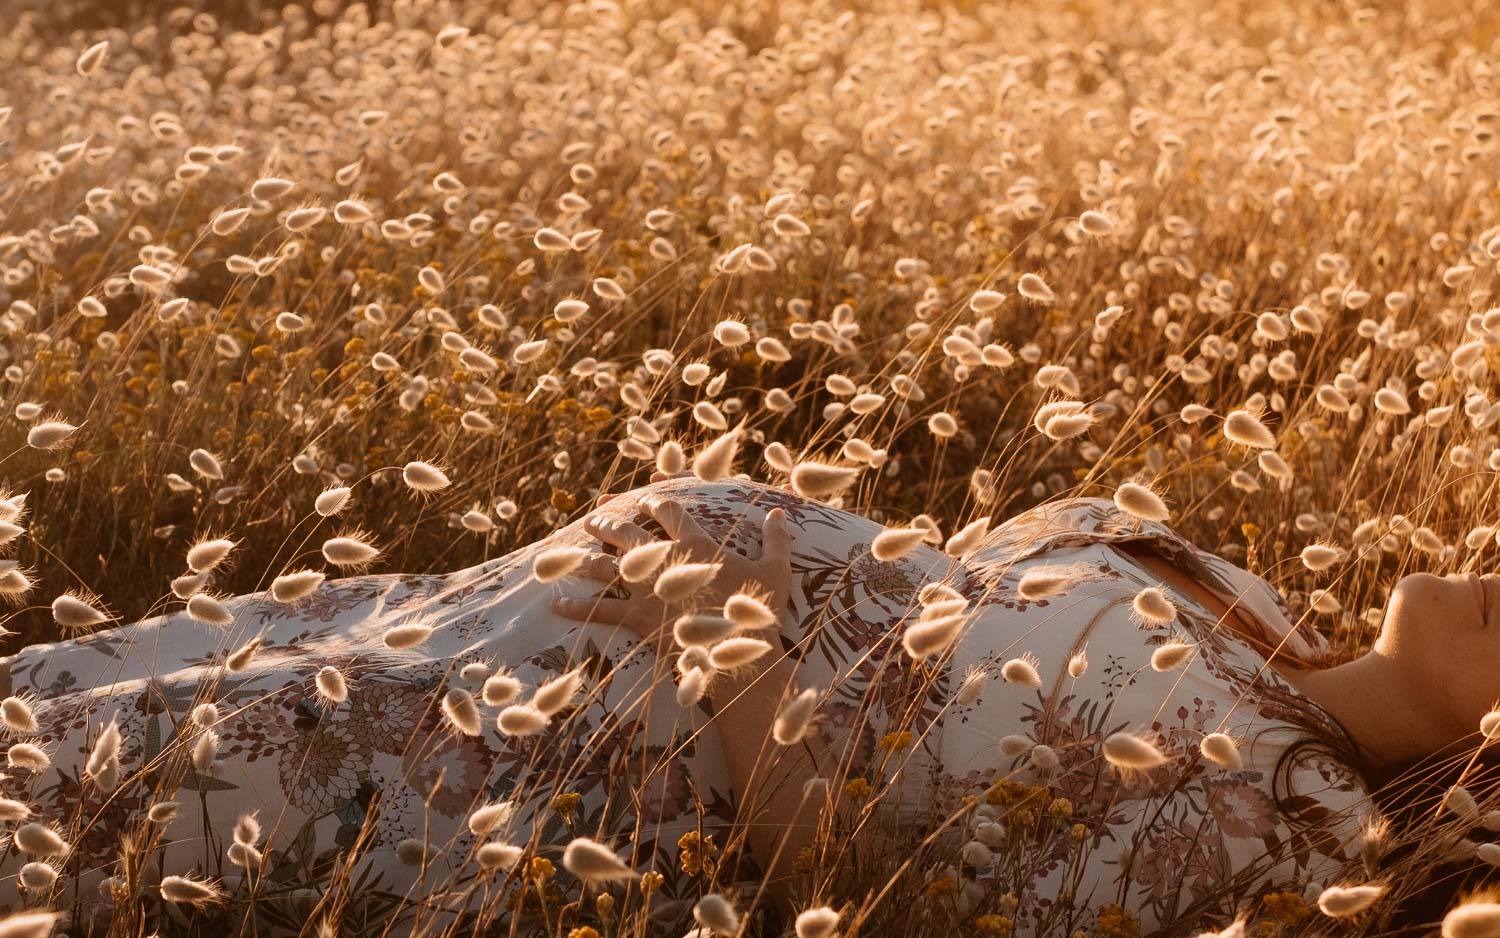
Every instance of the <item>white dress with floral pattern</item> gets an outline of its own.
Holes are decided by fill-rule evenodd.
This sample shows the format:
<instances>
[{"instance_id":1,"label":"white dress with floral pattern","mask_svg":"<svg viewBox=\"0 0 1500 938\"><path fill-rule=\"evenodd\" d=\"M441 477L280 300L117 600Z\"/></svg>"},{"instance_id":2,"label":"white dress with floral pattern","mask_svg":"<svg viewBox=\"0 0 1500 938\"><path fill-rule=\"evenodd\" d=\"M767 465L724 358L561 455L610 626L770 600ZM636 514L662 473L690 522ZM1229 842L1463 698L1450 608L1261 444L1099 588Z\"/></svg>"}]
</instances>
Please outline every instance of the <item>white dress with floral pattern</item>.
<instances>
[{"instance_id":1,"label":"white dress with floral pattern","mask_svg":"<svg viewBox=\"0 0 1500 938\"><path fill-rule=\"evenodd\" d=\"M146 808L167 797L181 807L148 860L154 875L197 872L240 894L255 889L260 927L300 929L331 879L352 895L343 923L452 915L484 906L531 910L520 876L481 875L466 819L475 805L506 798L516 804L514 825L495 834L556 862L566 841L583 833L613 844L636 869L666 876L652 907L666 934L679 927L700 893L759 876L758 860L734 843L735 804L707 699L688 710L676 704L673 668L619 630L558 618L548 607L557 591L590 596L600 585L578 580L543 586L530 575L537 551L570 542L602 549L576 522L539 543L447 576L371 575L326 581L312 597L289 606L257 593L227 602L236 619L228 629L209 628L177 613L70 641L24 648L9 664L15 692L33 699L53 768L33 776L13 771L3 785L72 842L58 905L107 912L99 881L114 870L122 836L145 829ZM797 683L827 690L817 729L842 758L833 796L857 776L899 809L894 820L920 830L961 808L965 795L1002 802L1050 793L1030 826L1014 819L1005 867L961 869L968 895L1012 893L1017 927L1034 934L1088 927L1110 902L1135 911L1146 929L1181 915L1222 919L1271 884L1337 875L1365 795L1347 767L1319 758L1292 765L1280 810L1272 796L1273 769L1294 737L1338 732L1329 718L1264 667L1264 660L1183 595L1173 627L1143 628L1131 619L1129 599L1155 579L1112 543L1143 537L1306 657L1324 650L1315 630L1292 627L1284 603L1266 582L1192 546L1164 525L1136 523L1103 499L1075 499L1035 508L1002 524L974 554L959 561L925 545L891 564L874 560L869 548L879 524L759 483L660 482L649 489L678 498L711 534L754 556L764 511L784 507L793 531L793 591L780 651L799 660ZM486 706L480 736L453 732L439 706L450 687L479 691L480 679L459 674L471 663L510 669L526 688L582 667L585 691L538 735L507 738ZM948 659L915 665L900 644L921 587L940 579L970 598L970 624ZM1103 737L1124 729L1156 735L1171 762L1134 779L1107 768L1099 752ZM113 719L124 734L122 786L106 796L81 768L103 724ZM264 868L251 882L225 858L235 820L251 810L261 819ZM217 762L207 774L192 769L193 707L211 700L219 709ZM1075 573L1061 593L1029 602L1015 588L1022 574L1044 565L1065 565ZM998 739L1019 734L1052 748L1059 764L1048 774L1000 755ZM1222 772L1197 753L1201 735L1217 730L1241 740L1242 770ZM1199 647L1186 666L1160 674L1148 667L1151 650L1176 634ZM721 861L713 877L683 860L678 839L693 833L714 837ZM381 642L388 627L412 620L437 627L424 645L396 652ZM1041 689L1003 682L998 666L1025 651L1040 661ZM327 664L348 675L349 700L333 706L318 697L314 677ZM0 864L0 906L19 906L14 848ZM224 658L256 635L264 644L247 669L228 673ZM427 864L401 862L402 841L429 844ZM1086 646L1089 668L1078 680L1066 676L1068 656ZM972 667L988 674L977 696L955 694ZM629 498L597 510L645 521ZM559 812L556 796L579 796Z\"/></svg>"}]
</instances>

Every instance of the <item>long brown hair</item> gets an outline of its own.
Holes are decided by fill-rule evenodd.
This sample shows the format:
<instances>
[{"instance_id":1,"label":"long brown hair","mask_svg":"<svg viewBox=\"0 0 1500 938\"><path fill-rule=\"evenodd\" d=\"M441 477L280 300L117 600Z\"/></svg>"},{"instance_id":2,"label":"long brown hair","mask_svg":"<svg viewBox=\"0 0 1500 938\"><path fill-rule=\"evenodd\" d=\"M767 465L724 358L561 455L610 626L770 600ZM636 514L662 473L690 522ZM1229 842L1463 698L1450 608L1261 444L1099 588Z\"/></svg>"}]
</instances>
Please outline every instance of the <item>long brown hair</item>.
<instances>
[{"instance_id":1,"label":"long brown hair","mask_svg":"<svg viewBox=\"0 0 1500 938\"><path fill-rule=\"evenodd\" d=\"M1405 878L1399 883L1391 883L1384 934L1429 934L1460 899L1500 880L1500 869L1474 856L1441 856L1433 838L1434 820L1444 816L1447 793L1461 782L1482 804L1491 793L1500 792L1500 749L1485 746L1475 753L1476 739L1460 740L1420 758L1396 764L1384 763L1357 742L1341 721L1324 711L1340 732L1334 739L1312 734L1288 747L1277 762L1271 794L1278 809L1296 821L1287 784L1293 770L1303 759L1316 758L1339 762L1352 770L1370 796L1376 834L1366 839L1363 876L1377 882L1390 871L1404 868ZM1262 650L1263 638L1246 636L1246 641L1266 658L1272 653L1300 670L1327 668L1343 662L1332 657L1316 662L1272 648Z\"/></svg>"},{"instance_id":2,"label":"long brown hair","mask_svg":"<svg viewBox=\"0 0 1500 938\"><path fill-rule=\"evenodd\" d=\"M1445 798L1452 787L1461 783L1481 802L1500 790L1500 747L1482 747L1476 757L1476 740L1461 740L1420 758L1393 765L1378 760L1356 740L1340 720L1323 711L1339 732L1332 738L1312 732L1283 751L1273 772L1272 797L1278 811L1293 825L1299 823L1299 811L1289 783L1299 765L1308 760L1332 761L1350 768L1370 795L1372 821L1378 825L1375 841L1362 858L1365 878L1377 881L1387 872L1406 866L1407 877L1400 883L1391 883L1386 934L1429 933L1461 898L1500 881L1500 869L1474 856L1432 857L1434 820L1443 816ZM1314 660L1290 650L1281 638L1256 629L1234 628L1235 635L1268 662L1273 660L1299 670L1320 670L1343 663L1348 656L1331 655ZM1415 854L1425 849L1429 855L1413 863Z\"/></svg>"}]
</instances>

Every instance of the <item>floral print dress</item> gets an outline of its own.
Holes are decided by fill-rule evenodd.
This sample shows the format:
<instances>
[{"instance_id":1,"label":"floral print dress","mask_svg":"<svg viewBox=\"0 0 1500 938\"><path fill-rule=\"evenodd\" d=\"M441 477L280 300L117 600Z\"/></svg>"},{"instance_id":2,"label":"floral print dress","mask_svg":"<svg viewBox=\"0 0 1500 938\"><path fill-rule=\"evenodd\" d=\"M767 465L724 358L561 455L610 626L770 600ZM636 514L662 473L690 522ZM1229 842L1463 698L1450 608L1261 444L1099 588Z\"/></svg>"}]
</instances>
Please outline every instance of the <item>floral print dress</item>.
<instances>
[{"instance_id":1,"label":"floral print dress","mask_svg":"<svg viewBox=\"0 0 1500 938\"><path fill-rule=\"evenodd\" d=\"M503 839L555 864L569 839L586 834L612 845L637 871L661 874L651 909L666 933L680 927L700 892L760 876L757 860L744 849L709 697L686 709L677 703L674 668L620 630L561 618L548 608L555 594L595 595L601 584L575 579L541 585L530 572L538 551L565 543L605 550L575 522L541 542L448 576L368 575L327 581L308 599L285 605L260 592L226 602L235 617L229 628L206 627L180 612L64 642L27 647L9 662L14 692L32 703L40 726L25 738L52 754L50 769L5 777L3 796L24 801L71 844L55 905L107 915L123 837L142 838L153 802L177 801L177 815L151 843L146 877L191 873L219 881L230 894L255 893L260 927L300 929L333 889L344 893L344 924L404 919L412 928L486 906L525 919L568 883L560 869L553 878L483 873L474 852L486 839ZM1129 598L1155 580L1114 544L1143 537L1307 657L1324 650L1314 630L1292 629L1285 605L1266 582L1192 546L1167 527L1124 518L1107 499L1076 499L1035 508L998 527L974 553L958 560L924 544L893 563L875 560L870 546L880 524L761 484L680 479L649 487L678 499L710 534L753 557L765 511L784 508L794 537L791 607L779 651L797 660L797 684L825 691L816 729L839 759L830 798L878 793L898 825L931 825L974 802L1012 832L993 863L954 866L962 895L994 895L983 885L1017 877L1003 909L1031 932L1092 926L1107 907L1129 908L1145 928L1181 915L1225 916L1268 883L1333 876L1346 860L1363 793L1347 766L1316 759L1292 765L1280 808L1272 791L1279 757L1298 735L1337 733L1329 718L1265 668L1263 660L1184 596L1171 628L1142 629L1130 616ZM506 669L529 690L577 668L583 690L536 735L507 736L484 705L479 735L456 732L440 706L453 687L478 694L485 677ZM915 664L900 644L926 583L944 581L970 601L966 631L948 657ZM1156 735L1171 763L1131 778L1110 769L1099 756L1102 738L1122 728ZM103 727L114 721L122 737L120 786L102 792L82 768ZM226 858L236 820L255 812L264 862L252 876ZM1065 590L1032 602L1018 593L1019 577L1040 565L1064 565L1073 573ZM1241 739L1242 769L1226 773L1197 754L1201 735L1217 730ZM1185 667L1157 674L1146 661L1175 632L1198 644ZM478 805L510 800L513 820L497 831L474 833L467 820ZM1039 661L1040 689L1004 682L999 665L1025 652ZM389 627L414 621L435 629L422 645L395 651L381 641ZM0 866L0 905L20 906L15 873L24 859L7 843ZM1010 735L1050 748L1056 765L1002 755L996 742ZM331 704L315 687L326 665L346 675L348 700ZM200 772L190 752L205 732L218 737L214 764ZM257 636L262 646L247 666L230 672L225 659ZM634 498L619 498L596 511L645 521ZM1068 657L1085 647L1090 665L1079 679L1066 676ZM1042 818L1028 827L1015 819L1040 804Z\"/></svg>"}]
</instances>

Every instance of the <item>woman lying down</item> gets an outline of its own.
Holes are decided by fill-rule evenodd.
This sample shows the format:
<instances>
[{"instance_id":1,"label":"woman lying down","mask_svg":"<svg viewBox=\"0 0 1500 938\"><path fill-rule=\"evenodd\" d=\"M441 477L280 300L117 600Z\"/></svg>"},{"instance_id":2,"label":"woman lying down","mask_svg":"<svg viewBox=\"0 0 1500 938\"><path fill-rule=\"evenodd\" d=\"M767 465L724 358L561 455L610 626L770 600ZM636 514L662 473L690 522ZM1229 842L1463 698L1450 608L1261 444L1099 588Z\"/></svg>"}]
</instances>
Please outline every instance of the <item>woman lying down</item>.
<instances>
[{"instance_id":1,"label":"woman lying down","mask_svg":"<svg viewBox=\"0 0 1500 938\"><path fill-rule=\"evenodd\" d=\"M1127 934L1224 928L1268 895L1369 898L1339 885L1359 881L1370 790L1399 767L1472 737L1499 688L1491 670L1500 600L1494 578L1407 576L1393 593L1379 642L1362 658L1325 668L1326 646L1265 581L1098 497L1051 502L1000 524L959 559L865 518L759 484L673 479L618 496L544 541L448 576L367 575L326 582L302 598L258 593L226 601L215 627L181 613L22 651L9 661L4 723L13 739L0 807L7 829L0 906L46 909L143 934L221 916L255 930L575 934L779 933L800 913L799 935L934 929L967 923L980 934ZM1437 656L1410 638L1418 617L1466 654Z\"/></svg>"}]
</instances>

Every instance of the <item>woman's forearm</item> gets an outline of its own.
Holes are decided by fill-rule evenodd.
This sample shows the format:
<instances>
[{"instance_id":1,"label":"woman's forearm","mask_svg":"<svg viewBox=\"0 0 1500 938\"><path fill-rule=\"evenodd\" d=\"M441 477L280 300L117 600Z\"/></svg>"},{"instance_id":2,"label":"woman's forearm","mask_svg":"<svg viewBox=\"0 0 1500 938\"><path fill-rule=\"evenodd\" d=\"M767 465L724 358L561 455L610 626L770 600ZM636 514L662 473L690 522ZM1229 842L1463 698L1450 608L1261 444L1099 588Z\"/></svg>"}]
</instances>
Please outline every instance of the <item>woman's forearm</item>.
<instances>
[{"instance_id":1,"label":"woman's forearm","mask_svg":"<svg viewBox=\"0 0 1500 938\"><path fill-rule=\"evenodd\" d=\"M812 778L824 775L830 761L825 740L811 732L803 743L781 747L772 736L772 726L796 674L793 660L783 657L766 666L755 666L737 675L720 675L711 683L708 693L716 712L715 721L731 783L739 800L742 823L746 824L749 847L765 869L768 886L777 894L783 890L800 850L813 841L825 798L821 790L804 797L804 785Z\"/></svg>"}]
</instances>

